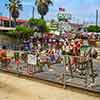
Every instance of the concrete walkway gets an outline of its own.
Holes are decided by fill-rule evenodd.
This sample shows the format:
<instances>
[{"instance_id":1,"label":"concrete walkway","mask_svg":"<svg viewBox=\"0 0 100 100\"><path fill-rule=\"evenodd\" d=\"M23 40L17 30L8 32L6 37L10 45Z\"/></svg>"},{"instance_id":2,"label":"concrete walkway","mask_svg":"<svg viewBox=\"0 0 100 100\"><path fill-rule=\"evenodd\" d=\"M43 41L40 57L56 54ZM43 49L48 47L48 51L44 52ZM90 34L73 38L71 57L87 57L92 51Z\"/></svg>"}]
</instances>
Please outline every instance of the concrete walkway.
<instances>
[{"instance_id":1,"label":"concrete walkway","mask_svg":"<svg viewBox=\"0 0 100 100\"><path fill-rule=\"evenodd\" d=\"M8 74L0 73L0 100L86 100L84 99L91 100L100 100L100 96L98 96L98 95L86 92L86 93L83 91L74 90L73 92L73 90L68 88L65 91L64 89L51 86L50 85L39 82L21 78L16 77Z\"/></svg>"}]
</instances>

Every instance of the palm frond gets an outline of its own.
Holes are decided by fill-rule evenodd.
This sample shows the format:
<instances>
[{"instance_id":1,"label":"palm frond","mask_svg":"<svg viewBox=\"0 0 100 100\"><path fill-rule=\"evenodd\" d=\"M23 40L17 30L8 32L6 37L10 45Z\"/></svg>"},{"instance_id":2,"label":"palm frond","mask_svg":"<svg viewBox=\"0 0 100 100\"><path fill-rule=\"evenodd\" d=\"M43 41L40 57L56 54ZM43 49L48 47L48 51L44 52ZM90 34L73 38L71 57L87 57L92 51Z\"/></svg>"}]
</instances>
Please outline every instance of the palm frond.
<instances>
[{"instance_id":1,"label":"palm frond","mask_svg":"<svg viewBox=\"0 0 100 100\"><path fill-rule=\"evenodd\" d=\"M52 4L54 3L50 0L48 0L48 4L54 5Z\"/></svg>"},{"instance_id":2,"label":"palm frond","mask_svg":"<svg viewBox=\"0 0 100 100\"><path fill-rule=\"evenodd\" d=\"M6 9L9 9L10 12L12 17L13 17L14 20L19 17L20 11L23 10L23 5L21 4L21 0L8 0L8 4L6 4L4 5L8 8Z\"/></svg>"},{"instance_id":3,"label":"palm frond","mask_svg":"<svg viewBox=\"0 0 100 100\"><path fill-rule=\"evenodd\" d=\"M18 4L18 9L23 10L23 8L22 4Z\"/></svg>"}]
</instances>

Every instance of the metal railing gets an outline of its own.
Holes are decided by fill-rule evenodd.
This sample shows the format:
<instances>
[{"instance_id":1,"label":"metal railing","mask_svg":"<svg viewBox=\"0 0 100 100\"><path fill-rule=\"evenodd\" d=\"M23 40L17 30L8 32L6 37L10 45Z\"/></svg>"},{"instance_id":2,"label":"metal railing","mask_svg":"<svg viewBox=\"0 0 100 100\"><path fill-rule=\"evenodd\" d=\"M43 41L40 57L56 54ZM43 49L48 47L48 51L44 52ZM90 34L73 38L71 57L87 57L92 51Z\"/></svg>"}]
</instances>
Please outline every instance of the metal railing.
<instances>
[{"instance_id":1,"label":"metal railing","mask_svg":"<svg viewBox=\"0 0 100 100\"><path fill-rule=\"evenodd\" d=\"M29 54L33 55L35 54L24 52L20 53L19 51L19 59L15 59L14 57L11 57L11 59L3 60L0 58L0 68L1 70L5 70L9 72L13 72L18 74L19 75L24 75L39 78L45 80L47 80L58 83L63 84L63 85L65 89L66 85L72 85L76 87L82 87L80 88L90 89L96 91L100 91L100 64L99 60L94 59L87 57L74 56L64 55L61 58L59 62L57 60L55 63L51 63L49 59L48 61L48 57L43 59L45 59L45 61L43 62L41 62L40 59L41 58L40 55L36 55L37 59L37 61L36 65L29 64L28 61L28 56ZM46 56L47 55L43 56L46 57Z\"/></svg>"}]
</instances>

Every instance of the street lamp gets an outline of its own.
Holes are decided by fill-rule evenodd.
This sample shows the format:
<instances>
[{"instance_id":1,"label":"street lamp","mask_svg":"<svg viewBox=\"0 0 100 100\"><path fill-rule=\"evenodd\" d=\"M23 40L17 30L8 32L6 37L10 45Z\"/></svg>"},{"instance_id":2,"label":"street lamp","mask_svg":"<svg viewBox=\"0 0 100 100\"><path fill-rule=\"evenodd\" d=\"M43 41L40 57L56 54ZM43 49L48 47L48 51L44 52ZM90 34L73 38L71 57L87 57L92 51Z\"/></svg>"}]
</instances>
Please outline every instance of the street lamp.
<instances>
[{"instance_id":1,"label":"street lamp","mask_svg":"<svg viewBox=\"0 0 100 100\"><path fill-rule=\"evenodd\" d=\"M9 11L9 27L11 27L11 13L10 8L10 4L5 4L5 8L6 6Z\"/></svg>"},{"instance_id":2,"label":"street lamp","mask_svg":"<svg viewBox=\"0 0 100 100\"><path fill-rule=\"evenodd\" d=\"M33 19L34 17L35 6L33 6L32 15ZM34 0L32 1L34 2L36 0ZM34 3L34 4L35 4L36 3Z\"/></svg>"},{"instance_id":3,"label":"street lamp","mask_svg":"<svg viewBox=\"0 0 100 100\"><path fill-rule=\"evenodd\" d=\"M11 27L11 16L10 7L9 10L9 27Z\"/></svg>"},{"instance_id":4,"label":"street lamp","mask_svg":"<svg viewBox=\"0 0 100 100\"><path fill-rule=\"evenodd\" d=\"M34 11L35 7L33 6L32 16L34 19Z\"/></svg>"},{"instance_id":5,"label":"street lamp","mask_svg":"<svg viewBox=\"0 0 100 100\"><path fill-rule=\"evenodd\" d=\"M98 32L98 10L96 10L96 32Z\"/></svg>"}]
</instances>

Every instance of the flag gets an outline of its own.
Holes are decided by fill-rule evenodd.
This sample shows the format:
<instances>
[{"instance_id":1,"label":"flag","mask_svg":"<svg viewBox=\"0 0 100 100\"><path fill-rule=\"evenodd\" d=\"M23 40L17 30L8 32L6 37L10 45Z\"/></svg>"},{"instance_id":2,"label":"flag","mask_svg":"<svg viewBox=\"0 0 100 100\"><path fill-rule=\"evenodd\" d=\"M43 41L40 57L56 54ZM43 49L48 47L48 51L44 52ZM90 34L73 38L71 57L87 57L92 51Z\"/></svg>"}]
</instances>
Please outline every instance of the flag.
<instances>
[{"instance_id":1,"label":"flag","mask_svg":"<svg viewBox=\"0 0 100 100\"><path fill-rule=\"evenodd\" d=\"M59 11L65 11L65 9L63 8L59 8Z\"/></svg>"}]
</instances>

